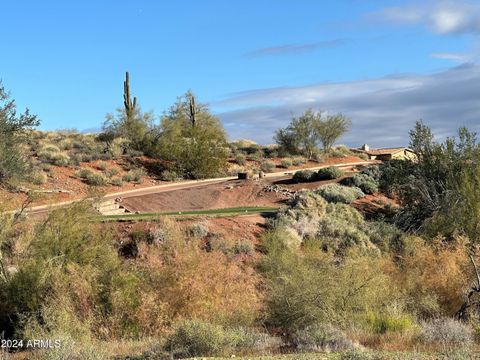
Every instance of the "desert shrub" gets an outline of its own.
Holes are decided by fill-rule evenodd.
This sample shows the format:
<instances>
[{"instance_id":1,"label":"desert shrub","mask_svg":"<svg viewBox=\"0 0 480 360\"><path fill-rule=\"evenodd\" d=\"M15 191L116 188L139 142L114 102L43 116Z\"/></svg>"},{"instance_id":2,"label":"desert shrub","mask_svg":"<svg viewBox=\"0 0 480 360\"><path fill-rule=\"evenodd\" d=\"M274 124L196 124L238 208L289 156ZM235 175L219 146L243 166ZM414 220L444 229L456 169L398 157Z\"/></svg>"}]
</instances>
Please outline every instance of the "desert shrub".
<instances>
[{"instance_id":1,"label":"desert shrub","mask_svg":"<svg viewBox=\"0 0 480 360\"><path fill-rule=\"evenodd\" d=\"M58 147L62 150L71 150L73 147L73 141L71 138L67 138L60 141Z\"/></svg>"},{"instance_id":2,"label":"desert shrub","mask_svg":"<svg viewBox=\"0 0 480 360\"><path fill-rule=\"evenodd\" d=\"M351 258L346 260L342 265L335 264L335 257L320 250L310 247L304 247L301 255L291 250L279 247L275 241L270 241L266 246L267 254L260 266L261 271L265 274L268 297L267 302L267 325L284 328L291 333L318 324L326 323L339 324L357 316L371 307L379 306L388 299L389 293L379 289L387 290L388 286L387 278L380 272L378 260L366 257Z\"/></svg>"},{"instance_id":3,"label":"desert shrub","mask_svg":"<svg viewBox=\"0 0 480 360\"><path fill-rule=\"evenodd\" d=\"M112 177L116 175L118 175L118 174L120 170L116 167L111 167L113 168L108 169L106 172L107 177L111 178Z\"/></svg>"},{"instance_id":4,"label":"desert shrub","mask_svg":"<svg viewBox=\"0 0 480 360\"><path fill-rule=\"evenodd\" d=\"M193 225L189 227L188 232L189 235L196 238L203 238L207 236L209 232L209 230L207 226L199 223L200 224L193 224Z\"/></svg>"},{"instance_id":5,"label":"desert shrub","mask_svg":"<svg viewBox=\"0 0 480 360\"><path fill-rule=\"evenodd\" d=\"M224 234L216 233L212 233L214 234L209 234L208 240L206 244L205 249L208 251L219 251L225 254L229 254L233 251L232 250L235 243L230 238L226 238L222 235Z\"/></svg>"},{"instance_id":6,"label":"desert shrub","mask_svg":"<svg viewBox=\"0 0 480 360\"><path fill-rule=\"evenodd\" d=\"M334 150L333 148L329 154L332 157L337 158L341 158L346 157L346 154L342 151L339 150L335 148Z\"/></svg>"},{"instance_id":7,"label":"desert shrub","mask_svg":"<svg viewBox=\"0 0 480 360\"><path fill-rule=\"evenodd\" d=\"M287 169L292 166L292 160L290 159L282 159L281 163L281 167Z\"/></svg>"},{"instance_id":8,"label":"desert shrub","mask_svg":"<svg viewBox=\"0 0 480 360\"><path fill-rule=\"evenodd\" d=\"M274 162L270 161L263 161L260 165L261 170L267 173L269 172L273 172L275 170L276 166Z\"/></svg>"},{"instance_id":9,"label":"desert shrub","mask_svg":"<svg viewBox=\"0 0 480 360\"><path fill-rule=\"evenodd\" d=\"M89 168L82 168L76 172L76 176L80 178L85 179L92 174L93 174L93 170Z\"/></svg>"},{"instance_id":10,"label":"desert shrub","mask_svg":"<svg viewBox=\"0 0 480 360\"><path fill-rule=\"evenodd\" d=\"M262 247L268 251L287 250L296 250L301 246L302 242L302 238L292 229L288 227L282 226L277 226L271 231L266 232L262 236Z\"/></svg>"},{"instance_id":11,"label":"desert shrub","mask_svg":"<svg viewBox=\"0 0 480 360\"><path fill-rule=\"evenodd\" d=\"M292 178L292 180L296 183L308 182L315 181L316 177L316 173L310 170L301 170L295 172Z\"/></svg>"},{"instance_id":12,"label":"desert shrub","mask_svg":"<svg viewBox=\"0 0 480 360\"><path fill-rule=\"evenodd\" d=\"M367 154L361 153L356 154L354 155L356 156L362 160L365 161L369 160L369 158Z\"/></svg>"},{"instance_id":13,"label":"desert shrub","mask_svg":"<svg viewBox=\"0 0 480 360\"><path fill-rule=\"evenodd\" d=\"M443 247L436 249L419 238L413 238L408 240L413 243L409 251L405 251L398 265L388 271L391 281L403 291L411 313L422 319L436 318L442 314L454 314L461 307L464 294L464 290L468 285L468 280L462 275L468 272L469 260L465 249L459 246L451 248Z\"/></svg>"},{"instance_id":14,"label":"desert shrub","mask_svg":"<svg viewBox=\"0 0 480 360\"><path fill-rule=\"evenodd\" d=\"M382 175L382 173L380 169L380 166L376 165L372 165L365 168L360 173L368 176L371 177L374 181L378 183Z\"/></svg>"},{"instance_id":15,"label":"desert shrub","mask_svg":"<svg viewBox=\"0 0 480 360\"><path fill-rule=\"evenodd\" d=\"M115 178L112 178L110 181L110 182L112 185L120 187L123 186L123 182L121 178L119 177Z\"/></svg>"},{"instance_id":16,"label":"desert shrub","mask_svg":"<svg viewBox=\"0 0 480 360\"><path fill-rule=\"evenodd\" d=\"M364 173L359 174L355 174L353 177L344 179L341 183L347 186L353 186L359 188L366 194L372 194L378 192L379 186L378 182L374 178Z\"/></svg>"},{"instance_id":17,"label":"desert shrub","mask_svg":"<svg viewBox=\"0 0 480 360\"><path fill-rule=\"evenodd\" d=\"M164 181L175 181L182 178L181 177L181 176L174 171L170 170L163 170L160 175L160 179Z\"/></svg>"},{"instance_id":18,"label":"desert shrub","mask_svg":"<svg viewBox=\"0 0 480 360\"><path fill-rule=\"evenodd\" d=\"M263 151L260 149L259 149L254 152L250 153L248 153L247 158L248 160L255 161L260 161L265 157Z\"/></svg>"},{"instance_id":19,"label":"desert shrub","mask_svg":"<svg viewBox=\"0 0 480 360\"><path fill-rule=\"evenodd\" d=\"M93 160L93 156L89 154L78 153L74 153L72 157L72 161L77 165L78 165L82 162L89 162Z\"/></svg>"},{"instance_id":20,"label":"desert shrub","mask_svg":"<svg viewBox=\"0 0 480 360\"><path fill-rule=\"evenodd\" d=\"M438 319L431 320L422 324L421 333L421 339L427 343L435 343L445 345L453 345L467 347L471 345L473 341L473 330L469 325L450 318L440 318Z\"/></svg>"},{"instance_id":21,"label":"desert shrub","mask_svg":"<svg viewBox=\"0 0 480 360\"><path fill-rule=\"evenodd\" d=\"M60 148L53 144L44 144L41 148L40 152L60 152Z\"/></svg>"},{"instance_id":22,"label":"desert shrub","mask_svg":"<svg viewBox=\"0 0 480 360\"><path fill-rule=\"evenodd\" d=\"M348 187L337 184L327 184L314 191L323 197L329 202L342 203L348 204L365 195L359 188L353 187Z\"/></svg>"},{"instance_id":23,"label":"desert shrub","mask_svg":"<svg viewBox=\"0 0 480 360\"><path fill-rule=\"evenodd\" d=\"M399 254L403 254L407 250L408 246L407 241L408 241L407 236L404 232L397 228L395 225L387 223L383 221L373 221L368 223L366 230L371 242L384 252L388 251Z\"/></svg>"},{"instance_id":24,"label":"desert shrub","mask_svg":"<svg viewBox=\"0 0 480 360\"><path fill-rule=\"evenodd\" d=\"M45 172L51 172L52 168L51 169L51 165L43 163L40 163L39 166L39 168Z\"/></svg>"},{"instance_id":25,"label":"desert shrub","mask_svg":"<svg viewBox=\"0 0 480 360\"><path fill-rule=\"evenodd\" d=\"M108 149L113 158L118 158L124 154L125 154L127 149L129 148L131 144L129 140L125 138L120 137L116 137L111 143Z\"/></svg>"},{"instance_id":26,"label":"desert shrub","mask_svg":"<svg viewBox=\"0 0 480 360\"><path fill-rule=\"evenodd\" d=\"M306 159L302 157L295 157L292 159L292 163L294 166L298 166L306 163Z\"/></svg>"},{"instance_id":27,"label":"desert shrub","mask_svg":"<svg viewBox=\"0 0 480 360\"><path fill-rule=\"evenodd\" d=\"M47 147L42 149L38 154L38 156L41 161L45 161L57 166L65 166L69 164L70 158L67 154L62 152L52 150L55 149L53 148L59 149L51 145Z\"/></svg>"},{"instance_id":28,"label":"desert shrub","mask_svg":"<svg viewBox=\"0 0 480 360\"><path fill-rule=\"evenodd\" d=\"M166 243L148 245L144 243L139 244L139 253L137 258L136 265L144 280L143 286L145 290L143 303L136 315L139 319L145 334L159 334L173 322L187 318L191 318L226 326L251 326L259 316L263 297L259 290L260 278L251 267L242 265L220 251L205 252L199 245L197 241L188 240L178 232L172 235L172 241L167 240Z\"/></svg>"},{"instance_id":29,"label":"desert shrub","mask_svg":"<svg viewBox=\"0 0 480 360\"><path fill-rule=\"evenodd\" d=\"M40 185L44 184L48 181L48 177L46 173L42 171L35 171L31 176L31 181L36 185Z\"/></svg>"},{"instance_id":30,"label":"desert shrub","mask_svg":"<svg viewBox=\"0 0 480 360\"><path fill-rule=\"evenodd\" d=\"M311 159L315 161L320 163L324 161L325 159L325 155L322 150L315 150L311 157Z\"/></svg>"},{"instance_id":31,"label":"desert shrub","mask_svg":"<svg viewBox=\"0 0 480 360\"><path fill-rule=\"evenodd\" d=\"M145 172L141 169L133 169L126 173L122 178L123 181L128 182L135 182L139 183L145 175Z\"/></svg>"},{"instance_id":32,"label":"desert shrub","mask_svg":"<svg viewBox=\"0 0 480 360\"><path fill-rule=\"evenodd\" d=\"M329 167L320 169L317 173L317 179L320 180L330 180L339 178L343 175L343 171L337 167L331 166Z\"/></svg>"},{"instance_id":33,"label":"desert shrub","mask_svg":"<svg viewBox=\"0 0 480 360\"><path fill-rule=\"evenodd\" d=\"M262 148L264 154L266 158L275 158L279 156L279 150L278 146L274 145L267 145Z\"/></svg>"},{"instance_id":34,"label":"desert shrub","mask_svg":"<svg viewBox=\"0 0 480 360\"><path fill-rule=\"evenodd\" d=\"M253 244L248 240L239 240L235 245L233 248L234 253L237 254L241 254L250 255L253 253L254 249Z\"/></svg>"},{"instance_id":35,"label":"desert shrub","mask_svg":"<svg viewBox=\"0 0 480 360\"><path fill-rule=\"evenodd\" d=\"M97 163L97 168L102 171L104 171L108 168L108 164L106 162L102 161L101 161Z\"/></svg>"},{"instance_id":36,"label":"desert shrub","mask_svg":"<svg viewBox=\"0 0 480 360\"><path fill-rule=\"evenodd\" d=\"M186 357L205 356L214 356L229 355L240 350L258 347L259 342L267 343L268 336L257 333L241 328L228 328L221 326L195 320L189 320L176 324L172 333L166 338L165 349L176 356Z\"/></svg>"},{"instance_id":37,"label":"desert shrub","mask_svg":"<svg viewBox=\"0 0 480 360\"><path fill-rule=\"evenodd\" d=\"M298 350L305 352L318 351L326 352L333 351L342 351L352 349L356 347L355 343L348 339L345 333L330 324L314 324L304 329L296 330L292 335L292 341Z\"/></svg>"},{"instance_id":38,"label":"desert shrub","mask_svg":"<svg viewBox=\"0 0 480 360\"><path fill-rule=\"evenodd\" d=\"M28 241L20 258L10 259L15 262L17 270L0 288L0 326L6 330L6 336L28 336L27 330L36 329L36 333L68 334L75 336L94 334L101 327L108 328L111 333L132 335L128 322L132 319L131 314L135 308L135 303L126 301L134 292L136 281L132 281L132 275L123 272L109 231L95 223L89 204L80 203L50 212L47 219L42 221L25 234L23 241ZM89 319L95 319L96 326L89 323Z\"/></svg>"},{"instance_id":39,"label":"desert shrub","mask_svg":"<svg viewBox=\"0 0 480 360\"><path fill-rule=\"evenodd\" d=\"M245 165L246 161L246 156L244 154L240 153L236 155L235 158L236 163L241 166Z\"/></svg>"},{"instance_id":40,"label":"desert shrub","mask_svg":"<svg viewBox=\"0 0 480 360\"><path fill-rule=\"evenodd\" d=\"M107 184L107 180L102 174L94 172L90 172L92 173L88 173L84 179L85 181L88 185L97 186L103 186Z\"/></svg>"},{"instance_id":41,"label":"desert shrub","mask_svg":"<svg viewBox=\"0 0 480 360\"><path fill-rule=\"evenodd\" d=\"M383 334L389 332L398 332L402 333L413 328L414 322L411 316L403 314L374 313L370 313L367 317L367 322L373 332L377 334Z\"/></svg>"}]
</instances>

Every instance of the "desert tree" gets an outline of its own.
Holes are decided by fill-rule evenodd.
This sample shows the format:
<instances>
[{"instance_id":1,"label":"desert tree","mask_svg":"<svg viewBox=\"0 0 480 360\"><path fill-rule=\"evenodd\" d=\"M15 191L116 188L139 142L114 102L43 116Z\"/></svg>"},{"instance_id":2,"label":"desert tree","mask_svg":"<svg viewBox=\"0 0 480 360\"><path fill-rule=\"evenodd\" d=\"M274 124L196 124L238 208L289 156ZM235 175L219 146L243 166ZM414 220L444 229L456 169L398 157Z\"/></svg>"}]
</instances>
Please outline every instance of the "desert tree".
<instances>
[{"instance_id":1,"label":"desert tree","mask_svg":"<svg viewBox=\"0 0 480 360\"><path fill-rule=\"evenodd\" d=\"M22 149L22 145L26 144L33 128L39 125L39 121L36 115L31 115L27 107L24 113L18 114L15 100L11 99L9 94L0 81L0 184L4 184L10 180L17 177L21 177L26 174L28 165Z\"/></svg>"},{"instance_id":2,"label":"desert tree","mask_svg":"<svg viewBox=\"0 0 480 360\"><path fill-rule=\"evenodd\" d=\"M330 115L325 115L320 111L316 111L309 109L302 113L299 117L292 116L290 124L285 128L280 129L276 131L274 138L282 152L294 154L301 153L309 159L313 158L318 149L320 142L323 146L324 153L329 152L336 141L347 132L351 124L350 120L342 114Z\"/></svg>"},{"instance_id":3,"label":"desert tree","mask_svg":"<svg viewBox=\"0 0 480 360\"><path fill-rule=\"evenodd\" d=\"M340 113L333 115L327 115L322 119L316 122L316 132L319 139L322 144L325 153L329 153L337 140L341 137L347 132L351 125L351 120L344 115Z\"/></svg>"},{"instance_id":4,"label":"desert tree","mask_svg":"<svg viewBox=\"0 0 480 360\"><path fill-rule=\"evenodd\" d=\"M321 120L321 116L320 112L314 112L311 108L302 113L299 117L292 115L291 121L287 127L282 129L277 130L274 138L282 151L292 153L301 153L309 159L312 159L318 148L318 143L319 139L317 129Z\"/></svg>"},{"instance_id":5,"label":"desert tree","mask_svg":"<svg viewBox=\"0 0 480 360\"><path fill-rule=\"evenodd\" d=\"M226 134L220 121L217 117L211 114L207 105L195 101L194 94L190 91L177 99L176 103L162 116L160 124L156 130L156 156L174 162L178 171L191 178L204 178L218 175L224 171L228 154L228 148Z\"/></svg>"}]
</instances>

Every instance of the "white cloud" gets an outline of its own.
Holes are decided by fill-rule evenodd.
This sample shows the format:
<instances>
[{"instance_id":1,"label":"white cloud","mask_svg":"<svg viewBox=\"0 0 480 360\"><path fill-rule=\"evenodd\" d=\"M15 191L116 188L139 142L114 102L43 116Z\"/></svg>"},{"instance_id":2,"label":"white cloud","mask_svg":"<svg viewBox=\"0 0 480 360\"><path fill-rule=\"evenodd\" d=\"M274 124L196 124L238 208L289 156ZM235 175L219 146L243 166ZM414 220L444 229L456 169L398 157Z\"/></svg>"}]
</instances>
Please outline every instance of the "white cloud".
<instances>
[{"instance_id":1,"label":"white cloud","mask_svg":"<svg viewBox=\"0 0 480 360\"><path fill-rule=\"evenodd\" d=\"M232 139L241 138L251 138L262 143L270 143L275 130L288 124L292 112L298 114L310 107L331 112L343 112L352 119L353 125L351 130L342 141L350 145L357 145L367 142L375 146L387 146L406 145L408 141L408 133L415 121L421 118L440 136L453 135L458 127L463 125L480 132L480 102L478 98L480 79L480 65L464 64L446 71L428 75L400 75L370 80L340 83L322 83L299 87L289 87L252 90L233 94L226 100L212 104L217 111Z\"/></svg>"},{"instance_id":2,"label":"white cloud","mask_svg":"<svg viewBox=\"0 0 480 360\"><path fill-rule=\"evenodd\" d=\"M432 1L419 5L387 8L379 12L375 13L375 16L396 24L419 25L424 25L435 32L443 34L480 33L480 4L457 0L459 1Z\"/></svg>"},{"instance_id":3,"label":"white cloud","mask_svg":"<svg viewBox=\"0 0 480 360\"><path fill-rule=\"evenodd\" d=\"M450 60L455 62L464 63L472 61L472 56L466 54L450 53L434 53L430 55L432 56L431 57L439 59Z\"/></svg>"}]
</instances>

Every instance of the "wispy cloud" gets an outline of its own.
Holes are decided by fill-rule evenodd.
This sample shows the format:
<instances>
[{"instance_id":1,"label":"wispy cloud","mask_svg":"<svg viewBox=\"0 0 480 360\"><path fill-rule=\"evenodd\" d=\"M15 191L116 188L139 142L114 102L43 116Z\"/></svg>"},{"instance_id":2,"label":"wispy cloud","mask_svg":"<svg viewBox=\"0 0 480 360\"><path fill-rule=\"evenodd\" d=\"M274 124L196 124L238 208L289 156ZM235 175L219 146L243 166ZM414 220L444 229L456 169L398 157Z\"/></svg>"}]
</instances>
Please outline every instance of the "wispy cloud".
<instances>
[{"instance_id":1,"label":"wispy cloud","mask_svg":"<svg viewBox=\"0 0 480 360\"><path fill-rule=\"evenodd\" d=\"M434 32L442 34L456 34L469 33L480 34L480 4L473 2L468 2L460 0L446 0L444 1L430 1L423 4L399 7L394 7L386 8L373 14L376 18L380 18L386 21L397 24L416 25L422 25L426 26Z\"/></svg>"},{"instance_id":2,"label":"wispy cloud","mask_svg":"<svg viewBox=\"0 0 480 360\"><path fill-rule=\"evenodd\" d=\"M275 130L288 124L292 112L298 114L310 107L331 112L343 112L353 120L353 127L342 141L350 145L357 145L367 142L375 146L388 146L408 144L408 131L417 119L423 118L439 136L453 135L459 126L465 125L473 130L480 131L480 103L478 99L478 85L480 81L480 65L464 64L449 70L429 75L399 75L369 80L339 83L323 83L297 87L286 87L254 90L233 94L224 101L213 104L215 109L221 110L219 114L231 138L250 138L262 143L272 143L272 135Z\"/></svg>"},{"instance_id":3,"label":"wispy cloud","mask_svg":"<svg viewBox=\"0 0 480 360\"><path fill-rule=\"evenodd\" d=\"M349 41L345 39L335 39L329 40L316 42L312 43L296 44L287 44L278 46L262 48L254 50L245 54L245 57L252 58L267 56L275 56L297 54L306 53L321 49L334 48L343 45Z\"/></svg>"},{"instance_id":4,"label":"wispy cloud","mask_svg":"<svg viewBox=\"0 0 480 360\"><path fill-rule=\"evenodd\" d=\"M466 54L450 53L434 53L430 55L432 56L431 57L439 59L448 60L450 60L456 62L463 63L468 62L472 60L472 56Z\"/></svg>"}]
</instances>

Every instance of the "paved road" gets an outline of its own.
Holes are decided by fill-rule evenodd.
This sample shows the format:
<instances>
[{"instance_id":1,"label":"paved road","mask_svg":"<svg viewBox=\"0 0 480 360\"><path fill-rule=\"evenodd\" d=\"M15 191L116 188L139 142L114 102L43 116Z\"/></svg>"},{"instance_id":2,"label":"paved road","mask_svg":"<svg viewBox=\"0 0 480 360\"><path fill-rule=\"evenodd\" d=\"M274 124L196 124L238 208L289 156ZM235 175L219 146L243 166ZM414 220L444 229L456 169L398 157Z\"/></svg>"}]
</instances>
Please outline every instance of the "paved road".
<instances>
[{"instance_id":1,"label":"paved road","mask_svg":"<svg viewBox=\"0 0 480 360\"><path fill-rule=\"evenodd\" d=\"M177 190L197 187L212 184L225 182L238 179L235 175L230 177L216 178L199 180L187 181L165 184L158 185L137 189L107 194L102 198L106 200L110 200L121 197L122 198L127 198ZM27 213L32 214L41 214L49 211L53 209L71 204L80 200L70 200L72 201L61 202L53 204L36 206L26 209ZM347 168L355 166L370 165L378 163L374 161L362 161L360 162L356 162L321 166L302 169L300 170L309 170L314 171L331 166L334 166L340 168ZM265 174L265 178L280 178L288 175L292 175L301 169L291 170L286 171L269 173Z\"/></svg>"}]
</instances>

